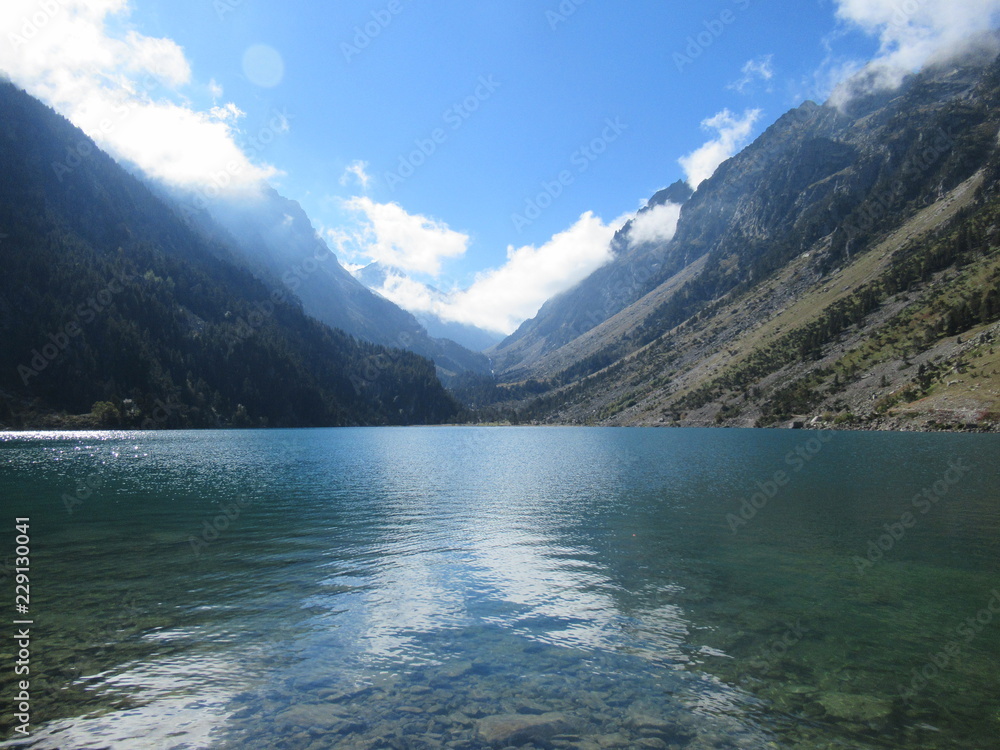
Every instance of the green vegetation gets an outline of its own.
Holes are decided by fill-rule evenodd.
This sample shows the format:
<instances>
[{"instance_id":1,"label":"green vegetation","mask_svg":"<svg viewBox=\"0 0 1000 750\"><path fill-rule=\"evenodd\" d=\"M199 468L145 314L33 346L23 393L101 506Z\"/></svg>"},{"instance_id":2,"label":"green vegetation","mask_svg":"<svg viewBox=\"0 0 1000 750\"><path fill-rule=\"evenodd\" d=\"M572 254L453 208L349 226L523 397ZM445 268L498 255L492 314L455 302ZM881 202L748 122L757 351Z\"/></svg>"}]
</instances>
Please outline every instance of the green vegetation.
<instances>
[{"instance_id":1,"label":"green vegetation","mask_svg":"<svg viewBox=\"0 0 1000 750\"><path fill-rule=\"evenodd\" d=\"M45 423L53 413L89 414L90 423L104 427L275 426L424 423L451 420L458 407L438 382L432 363L413 354L361 342L305 316L297 300L284 288L272 289L227 260L228 251L191 230L171 210L61 117L9 84L1 84L0 101L0 250L3 266L0 285L0 423L15 427Z\"/></svg>"},{"instance_id":2,"label":"green vegetation","mask_svg":"<svg viewBox=\"0 0 1000 750\"><path fill-rule=\"evenodd\" d=\"M561 361L561 370L540 378L530 366L507 362L510 371L537 375L530 390L501 382L483 404L514 419L551 422L775 425L798 415L839 426L878 426L885 419L912 419L921 413L954 412L936 424L988 425L1000 406L994 369L970 365L992 341L988 328L1000 320L1000 157L995 136L1000 124L1000 62L990 67L930 72L916 76L893 97L853 103L857 116L829 107L806 106L782 119L752 145L728 163L686 204L674 241L660 250L658 272L645 280L641 292L660 290L657 307L633 306L606 328L615 336L593 337L577 348L556 349L549 361ZM536 323L538 332L559 330L560 318ZM677 273L700 257L705 264L692 273ZM630 277L623 259L610 277ZM540 340L532 343L539 352L560 342ZM572 351L586 351L573 361Z\"/></svg>"}]
</instances>

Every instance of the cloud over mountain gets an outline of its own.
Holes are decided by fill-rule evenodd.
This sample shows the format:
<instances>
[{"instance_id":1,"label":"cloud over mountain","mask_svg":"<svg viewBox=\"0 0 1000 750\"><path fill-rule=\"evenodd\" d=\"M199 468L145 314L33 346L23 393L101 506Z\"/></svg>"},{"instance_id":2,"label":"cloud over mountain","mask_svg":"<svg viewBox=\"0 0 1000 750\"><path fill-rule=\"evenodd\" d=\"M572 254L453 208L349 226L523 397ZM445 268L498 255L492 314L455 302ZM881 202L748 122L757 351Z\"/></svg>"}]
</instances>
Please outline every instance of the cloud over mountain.
<instances>
[{"instance_id":1,"label":"cloud over mountain","mask_svg":"<svg viewBox=\"0 0 1000 750\"><path fill-rule=\"evenodd\" d=\"M720 164L737 153L746 143L762 113L760 109L748 109L740 116L736 116L727 108L702 121L701 126L704 131L716 131L716 136L688 155L681 157L678 161L684 171L688 184L695 189L705 180L711 176Z\"/></svg>"},{"instance_id":2,"label":"cloud over mountain","mask_svg":"<svg viewBox=\"0 0 1000 750\"><path fill-rule=\"evenodd\" d=\"M444 321L461 323L509 335L524 320L534 315L545 301L579 282L612 258L611 240L626 216L607 225L591 212L586 212L570 227L539 246L508 247L506 262L501 266L479 273L468 288L442 292L397 271L389 271L378 292L407 310L432 314ZM418 270L412 261L408 266L396 266L404 270ZM400 254L386 253L385 257L400 257ZM373 259L392 265L371 255Z\"/></svg>"},{"instance_id":3,"label":"cloud over mountain","mask_svg":"<svg viewBox=\"0 0 1000 750\"><path fill-rule=\"evenodd\" d=\"M655 242L666 242L673 238L680 216L681 206L677 204L668 202L638 213L631 223L628 239L632 245Z\"/></svg>"},{"instance_id":4,"label":"cloud over mountain","mask_svg":"<svg viewBox=\"0 0 1000 750\"><path fill-rule=\"evenodd\" d=\"M408 212L397 203L378 203L367 197L354 197L344 202L345 207L359 215L360 220L355 228L335 231L333 236L340 250L354 256L361 256L386 266L436 277L441 273L443 261L465 255L469 240L468 235L455 231L439 220Z\"/></svg>"},{"instance_id":5,"label":"cloud over mountain","mask_svg":"<svg viewBox=\"0 0 1000 750\"><path fill-rule=\"evenodd\" d=\"M917 71L928 62L947 59L968 51L970 37L994 29L1000 19L1000 0L871 0L836 0L838 19L879 38L879 53L856 75L837 88L831 97L834 103L841 103L856 95L898 86L905 75Z\"/></svg>"},{"instance_id":6,"label":"cloud over mountain","mask_svg":"<svg viewBox=\"0 0 1000 750\"><path fill-rule=\"evenodd\" d=\"M274 167L256 162L237 144L235 124L243 114L233 103L197 109L181 94L221 95L220 87L213 82L200 87L192 82L190 65L182 49L174 40L146 36L133 30L119 31L130 10L128 0L67 0L39 3L28 0L6 0L0 19L0 66L14 82L62 113L114 156L137 165L151 176L176 187L217 190L251 187L278 173Z\"/></svg>"}]
</instances>

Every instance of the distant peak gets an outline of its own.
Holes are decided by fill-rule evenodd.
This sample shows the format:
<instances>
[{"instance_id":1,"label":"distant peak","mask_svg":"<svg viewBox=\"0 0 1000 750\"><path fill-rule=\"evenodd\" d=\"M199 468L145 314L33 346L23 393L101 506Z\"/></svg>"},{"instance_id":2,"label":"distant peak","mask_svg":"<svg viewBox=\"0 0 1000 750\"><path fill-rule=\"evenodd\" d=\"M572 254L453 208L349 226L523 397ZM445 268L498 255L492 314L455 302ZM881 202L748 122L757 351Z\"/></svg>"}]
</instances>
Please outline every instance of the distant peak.
<instances>
[{"instance_id":1,"label":"distant peak","mask_svg":"<svg viewBox=\"0 0 1000 750\"><path fill-rule=\"evenodd\" d=\"M649 200L646 206L647 209L668 203L672 203L682 205L693 195L693 191L689 185L683 180L679 180L668 187L660 190L653 195Z\"/></svg>"}]
</instances>

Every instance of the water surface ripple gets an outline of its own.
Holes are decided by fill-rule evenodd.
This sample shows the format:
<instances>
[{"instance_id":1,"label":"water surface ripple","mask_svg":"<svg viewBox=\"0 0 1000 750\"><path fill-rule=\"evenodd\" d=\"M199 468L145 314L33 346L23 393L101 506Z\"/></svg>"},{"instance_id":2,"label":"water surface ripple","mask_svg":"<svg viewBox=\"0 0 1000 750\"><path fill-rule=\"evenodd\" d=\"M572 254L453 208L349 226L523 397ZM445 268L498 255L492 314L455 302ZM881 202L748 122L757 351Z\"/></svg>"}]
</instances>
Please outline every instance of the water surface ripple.
<instances>
[{"instance_id":1,"label":"water surface ripple","mask_svg":"<svg viewBox=\"0 0 1000 750\"><path fill-rule=\"evenodd\" d=\"M1000 508L1000 440L995 436L741 430L439 427L313 430L0 434L1 561L4 589L12 594L13 518L31 517L32 725L28 739L17 734L9 709L16 693L10 638L3 643L1 746L43 748L559 748L994 748L1000 729Z\"/></svg>"}]
</instances>

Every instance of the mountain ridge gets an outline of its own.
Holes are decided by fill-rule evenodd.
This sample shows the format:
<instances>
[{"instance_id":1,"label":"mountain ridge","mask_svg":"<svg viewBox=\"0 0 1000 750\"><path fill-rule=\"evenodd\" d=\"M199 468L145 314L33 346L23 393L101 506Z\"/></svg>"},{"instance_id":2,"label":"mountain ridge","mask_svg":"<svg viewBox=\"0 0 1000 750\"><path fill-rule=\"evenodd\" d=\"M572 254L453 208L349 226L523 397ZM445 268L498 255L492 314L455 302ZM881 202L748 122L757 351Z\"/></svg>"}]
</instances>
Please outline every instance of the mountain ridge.
<instances>
[{"instance_id":1,"label":"mountain ridge","mask_svg":"<svg viewBox=\"0 0 1000 750\"><path fill-rule=\"evenodd\" d=\"M679 206L681 215L694 192L682 181L678 181L657 192L637 214L616 232L611 242L612 260L570 289L545 302L534 318L527 320L511 335L485 352L493 359L495 369L502 379L515 379L535 376L533 364L562 347L642 297L650 280L656 276L663 264L668 262L669 242L632 242L630 236L635 222L646 212L669 203Z\"/></svg>"},{"instance_id":2,"label":"mountain ridge","mask_svg":"<svg viewBox=\"0 0 1000 750\"><path fill-rule=\"evenodd\" d=\"M943 424L995 426L998 407L990 357L997 292L989 230L997 195L1000 65L994 60L936 66L909 77L898 89L856 99L845 108L806 102L782 116L744 150L722 164L682 206L675 235L658 249L660 261L633 302L607 316L604 309L583 332L558 329L562 339L535 336L533 351L513 337L497 347L512 356L500 360L498 382L486 400L487 385L478 385L477 404L493 402L489 417L557 423L763 426L808 420L845 426L925 427ZM987 382L966 400L980 405L948 417L925 398L943 396L950 387L939 366L967 352L969 335L980 341ZM932 322L918 336L905 332L910 358L892 359L887 342L903 337L899 316L918 312ZM871 252L886 253L885 263L846 285L841 298L813 294L868 266ZM775 340L746 347L740 342L751 327L780 319L784 328ZM595 297L610 282L606 268L566 294L570 298ZM551 305L523 327L526 332L553 330L559 320ZM878 361L876 381L897 396L868 388L857 361L864 349L864 362ZM799 299L810 299L819 311L807 319L790 313ZM934 350L922 373L902 376L919 354ZM903 226L909 234L889 249L880 244ZM854 327L853 349L845 348L847 322ZM937 294L943 288L962 302L953 304ZM955 328L964 326L965 340L959 345ZM866 345L868 339L885 342L882 349ZM900 368L890 373L880 356ZM625 261L618 273L635 272Z\"/></svg>"},{"instance_id":3,"label":"mountain ridge","mask_svg":"<svg viewBox=\"0 0 1000 750\"><path fill-rule=\"evenodd\" d=\"M473 325L446 320L429 311L408 311L418 320L432 337L451 340L473 352L480 353L502 340L502 336ZM394 276L407 278L406 271L386 265L377 261L373 261L356 272L355 277L376 294L381 294L387 280ZM422 285L428 295L444 297L444 293L434 287L411 280ZM469 371L475 370L470 367Z\"/></svg>"},{"instance_id":4,"label":"mountain ridge","mask_svg":"<svg viewBox=\"0 0 1000 750\"><path fill-rule=\"evenodd\" d=\"M373 343L412 351L435 362L440 376L447 380L462 372L489 373L490 367L486 357L446 338L433 337L416 317L363 284L344 268L316 231L311 221L298 202L281 195L271 187L264 186L259 197L238 196L234 199L194 200L190 193L177 190L164 190L178 208L178 215L209 237L229 245L233 256L258 276L288 287L301 301L306 313L326 324Z\"/></svg>"},{"instance_id":5,"label":"mountain ridge","mask_svg":"<svg viewBox=\"0 0 1000 750\"><path fill-rule=\"evenodd\" d=\"M432 363L414 354L359 341L306 316L298 299L284 285L268 285L231 260L232 246L216 244L180 220L175 211L65 119L11 83L0 83L0 224L5 272L0 278L0 420L5 427L57 426L110 427L303 426L440 422L452 418L457 408L436 378Z\"/></svg>"}]
</instances>

